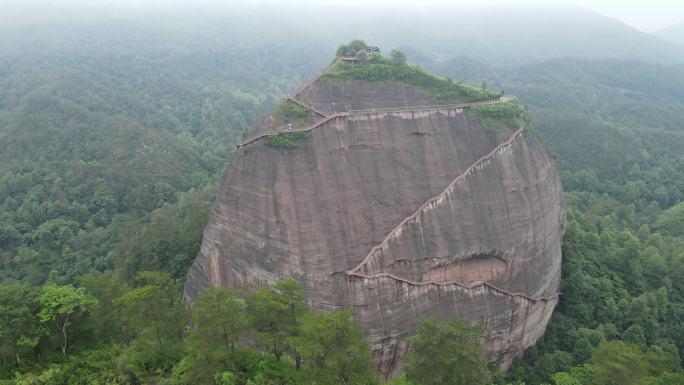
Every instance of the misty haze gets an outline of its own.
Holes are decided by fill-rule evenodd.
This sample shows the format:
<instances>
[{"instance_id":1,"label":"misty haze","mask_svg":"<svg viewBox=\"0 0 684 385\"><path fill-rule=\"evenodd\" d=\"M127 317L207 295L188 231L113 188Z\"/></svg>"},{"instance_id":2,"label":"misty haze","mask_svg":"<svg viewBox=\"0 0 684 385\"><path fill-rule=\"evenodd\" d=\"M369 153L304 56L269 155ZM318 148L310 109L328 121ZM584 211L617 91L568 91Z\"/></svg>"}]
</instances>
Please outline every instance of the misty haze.
<instances>
[{"instance_id":1,"label":"misty haze","mask_svg":"<svg viewBox=\"0 0 684 385\"><path fill-rule=\"evenodd\" d=\"M536 2L488 1L182 1L9 0L0 5L0 385L381 385L684 385L684 5L670 0Z\"/></svg>"}]
</instances>

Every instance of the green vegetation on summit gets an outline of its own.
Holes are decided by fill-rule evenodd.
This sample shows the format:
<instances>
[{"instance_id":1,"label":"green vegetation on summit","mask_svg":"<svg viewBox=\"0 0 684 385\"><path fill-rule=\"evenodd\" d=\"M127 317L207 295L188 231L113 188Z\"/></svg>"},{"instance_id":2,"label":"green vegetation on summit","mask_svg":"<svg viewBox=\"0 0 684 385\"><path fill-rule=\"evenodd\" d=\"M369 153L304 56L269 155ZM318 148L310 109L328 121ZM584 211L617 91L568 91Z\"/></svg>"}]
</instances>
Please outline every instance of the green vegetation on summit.
<instances>
[{"instance_id":1,"label":"green vegetation on summit","mask_svg":"<svg viewBox=\"0 0 684 385\"><path fill-rule=\"evenodd\" d=\"M359 55L366 55L362 53L358 53L359 60L353 63L341 60L326 71L321 78L321 81L333 84L346 81L357 80L376 82L390 81L403 83L420 88L432 96L438 103L449 104L474 102L498 98L503 94L462 84L451 79L438 77L429 73L418 66L406 63L402 53L395 51L392 59L377 53L372 54L368 57ZM347 52L342 47L337 52ZM360 47L366 47L364 42Z\"/></svg>"}]
</instances>

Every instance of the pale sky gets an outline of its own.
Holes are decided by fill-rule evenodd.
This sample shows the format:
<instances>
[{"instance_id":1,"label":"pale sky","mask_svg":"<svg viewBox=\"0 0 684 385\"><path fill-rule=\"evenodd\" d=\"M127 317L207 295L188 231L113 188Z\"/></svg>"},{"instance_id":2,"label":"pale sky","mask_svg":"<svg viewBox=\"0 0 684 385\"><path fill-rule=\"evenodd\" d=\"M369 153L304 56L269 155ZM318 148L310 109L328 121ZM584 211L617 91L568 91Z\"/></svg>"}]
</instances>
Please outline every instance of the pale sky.
<instances>
[{"instance_id":1,"label":"pale sky","mask_svg":"<svg viewBox=\"0 0 684 385\"><path fill-rule=\"evenodd\" d=\"M684 21L684 0L553 0L539 1L517 0L303 0L307 2L360 5L377 4L396 4L427 7L432 6L446 5L455 6L459 5L468 6L499 5L514 6L518 4L527 6L556 4L561 5L574 5L595 11L604 15L618 19L636 28L646 32L652 32ZM245 0L249 1L261 1L259 0ZM276 2L279 0L270 0Z\"/></svg>"},{"instance_id":2,"label":"pale sky","mask_svg":"<svg viewBox=\"0 0 684 385\"><path fill-rule=\"evenodd\" d=\"M684 22L684 0L576 0L572 3L598 12L602 14L616 18L636 28L648 32L653 32L663 28L680 22Z\"/></svg>"},{"instance_id":3,"label":"pale sky","mask_svg":"<svg viewBox=\"0 0 684 385\"><path fill-rule=\"evenodd\" d=\"M509 0L294 0L307 3L344 5L364 7L375 5L413 7L435 7L447 5L454 7L462 6L467 7L475 7L496 5L519 6L575 5L595 11L604 15L618 19L640 30L647 32L653 32L680 22L684 22L684 0ZM292 2L292 0L0 0L0 10L4 4L11 5L21 4L25 6L30 3L57 5L66 5L70 7L105 5L110 8L131 8L135 9L150 8L160 8L181 5L185 7L200 4L214 3L229 6L250 3L269 3Z\"/></svg>"}]
</instances>

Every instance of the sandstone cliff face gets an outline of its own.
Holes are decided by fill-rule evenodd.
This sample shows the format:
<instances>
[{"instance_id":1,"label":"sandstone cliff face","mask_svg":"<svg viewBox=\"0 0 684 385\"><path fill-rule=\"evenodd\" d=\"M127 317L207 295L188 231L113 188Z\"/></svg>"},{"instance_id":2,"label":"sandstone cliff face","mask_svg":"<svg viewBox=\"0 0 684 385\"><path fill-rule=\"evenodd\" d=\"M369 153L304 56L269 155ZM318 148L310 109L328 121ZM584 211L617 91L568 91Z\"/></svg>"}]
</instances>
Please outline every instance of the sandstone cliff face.
<instances>
[{"instance_id":1,"label":"sandstone cliff face","mask_svg":"<svg viewBox=\"0 0 684 385\"><path fill-rule=\"evenodd\" d=\"M401 84L348 82L331 86L316 80L299 91L299 97L321 113L320 122L294 150L272 147L257 138L261 128L257 128L250 144L241 147L224 175L210 222L205 231L201 250L187 277L184 296L191 302L205 286L256 287L270 285L280 278L293 277L303 284L309 305L318 310L355 309L357 318L375 352L377 371L387 378L397 373L407 348L405 340L422 317L449 319L457 316L466 321L481 322L487 330L486 353L490 358L501 358L504 368L542 335L557 300L561 261L560 246L564 223L562 191L555 167L536 140L523 135L522 126L493 131L483 128L462 105L410 109L435 104L425 92ZM399 110L347 112L402 106Z\"/></svg>"}]
</instances>

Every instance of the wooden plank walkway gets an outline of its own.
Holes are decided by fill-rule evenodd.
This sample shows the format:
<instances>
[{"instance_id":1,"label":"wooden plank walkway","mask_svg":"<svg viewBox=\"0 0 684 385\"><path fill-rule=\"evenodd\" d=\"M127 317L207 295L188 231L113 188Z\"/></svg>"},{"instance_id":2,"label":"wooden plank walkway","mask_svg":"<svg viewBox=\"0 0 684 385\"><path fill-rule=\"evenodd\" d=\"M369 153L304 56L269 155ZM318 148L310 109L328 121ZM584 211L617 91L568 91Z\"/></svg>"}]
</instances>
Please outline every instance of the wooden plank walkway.
<instances>
[{"instance_id":1,"label":"wooden plank walkway","mask_svg":"<svg viewBox=\"0 0 684 385\"><path fill-rule=\"evenodd\" d=\"M383 113L406 112L415 112L432 111L452 109L460 109L483 105L489 105L508 102L516 99L509 97L502 97L497 99L466 103L441 105L436 105L424 106L387 108L360 110L352 110L347 112L337 113L330 115L323 114L314 110L311 110L324 118L307 127L303 128L288 130L282 130L275 132L265 133L246 140L237 145L237 149L242 148L259 140L277 135L284 132L297 132L310 131L321 126L334 118L353 115L369 115ZM306 105L299 102L296 102L305 107L310 108Z\"/></svg>"}]
</instances>

